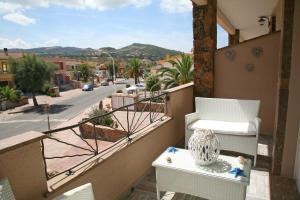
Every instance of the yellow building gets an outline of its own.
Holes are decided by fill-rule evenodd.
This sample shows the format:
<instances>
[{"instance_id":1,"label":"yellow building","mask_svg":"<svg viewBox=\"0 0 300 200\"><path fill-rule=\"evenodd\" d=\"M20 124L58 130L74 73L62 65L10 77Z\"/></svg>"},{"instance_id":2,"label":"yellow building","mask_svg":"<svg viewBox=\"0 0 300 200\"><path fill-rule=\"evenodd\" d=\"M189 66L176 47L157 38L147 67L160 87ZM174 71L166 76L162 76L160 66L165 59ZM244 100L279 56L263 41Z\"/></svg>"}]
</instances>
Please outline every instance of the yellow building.
<instances>
[{"instance_id":1,"label":"yellow building","mask_svg":"<svg viewBox=\"0 0 300 200\"><path fill-rule=\"evenodd\" d=\"M11 53L9 54L6 52L0 54L0 86L5 86L7 85L11 87L14 87L14 78L13 74L12 74L9 66L8 61L10 57L17 58L22 57L23 54L21 53Z\"/></svg>"}]
</instances>

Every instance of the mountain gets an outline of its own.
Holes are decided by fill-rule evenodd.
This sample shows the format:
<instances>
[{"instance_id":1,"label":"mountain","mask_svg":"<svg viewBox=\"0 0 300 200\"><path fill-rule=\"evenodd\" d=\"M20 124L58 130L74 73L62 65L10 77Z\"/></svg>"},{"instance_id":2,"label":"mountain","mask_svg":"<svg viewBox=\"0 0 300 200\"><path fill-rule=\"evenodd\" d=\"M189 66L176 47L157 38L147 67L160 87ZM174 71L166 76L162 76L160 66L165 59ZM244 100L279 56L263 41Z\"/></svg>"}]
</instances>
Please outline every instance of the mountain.
<instances>
[{"instance_id":1,"label":"mountain","mask_svg":"<svg viewBox=\"0 0 300 200\"><path fill-rule=\"evenodd\" d=\"M134 44L118 49L118 53L121 54L122 54L126 57L133 58L133 57L144 58L151 60L159 60L165 58L166 55L177 55L183 52L181 52L173 50L171 50L156 46L147 44L143 44L135 43Z\"/></svg>"},{"instance_id":2,"label":"mountain","mask_svg":"<svg viewBox=\"0 0 300 200\"><path fill-rule=\"evenodd\" d=\"M177 55L183 52L181 52L160 47L152 45L146 44L135 43L128 46L118 49L110 47L104 47L99 49L106 52L107 52L113 55L115 58L127 60L131 58L136 58L154 60L152 61L163 59L167 55ZM52 46L54 47L43 47L28 49L9 49L9 52L15 52L34 53L40 56L57 56L77 58L89 57L91 58L95 57L95 49L90 48L86 48L68 47Z\"/></svg>"}]
</instances>

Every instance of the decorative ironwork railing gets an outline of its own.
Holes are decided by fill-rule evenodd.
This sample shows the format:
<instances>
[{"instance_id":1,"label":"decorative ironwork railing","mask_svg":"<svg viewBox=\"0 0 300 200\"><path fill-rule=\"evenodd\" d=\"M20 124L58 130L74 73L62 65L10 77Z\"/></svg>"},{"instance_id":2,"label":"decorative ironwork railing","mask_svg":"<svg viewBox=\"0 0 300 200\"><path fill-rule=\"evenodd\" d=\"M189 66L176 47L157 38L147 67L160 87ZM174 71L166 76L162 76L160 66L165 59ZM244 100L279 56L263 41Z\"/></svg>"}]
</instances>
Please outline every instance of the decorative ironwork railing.
<instances>
[{"instance_id":1,"label":"decorative ironwork railing","mask_svg":"<svg viewBox=\"0 0 300 200\"><path fill-rule=\"evenodd\" d=\"M90 160L99 154L105 153L111 150L123 141L129 142L130 143L134 134L140 132L153 123L164 120L167 112L167 93L163 93L153 97L145 98L134 103L130 104L124 106L108 112L102 115L87 119L82 121L77 124L44 132L47 137L41 141L43 159L44 161L46 175L48 180L62 174L71 175L75 173L77 168L84 163Z\"/></svg>"}]
</instances>

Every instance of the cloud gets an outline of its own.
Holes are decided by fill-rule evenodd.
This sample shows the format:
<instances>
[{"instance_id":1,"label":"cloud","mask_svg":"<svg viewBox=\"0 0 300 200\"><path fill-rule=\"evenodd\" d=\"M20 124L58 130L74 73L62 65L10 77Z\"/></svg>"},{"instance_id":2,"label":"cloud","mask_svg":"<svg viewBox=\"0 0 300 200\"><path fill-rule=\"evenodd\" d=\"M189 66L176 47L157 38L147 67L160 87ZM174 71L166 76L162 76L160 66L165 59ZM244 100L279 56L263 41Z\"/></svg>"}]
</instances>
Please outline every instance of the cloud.
<instances>
[{"instance_id":1,"label":"cloud","mask_svg":"<svg viewBox=\"0 0 300 200\"><path fill-rule=\"evenodd\" d=\"M19 4L10 3L8 2L0 2L0 13L4 13L5 14L9 13L13 13L17 11L19 11L23 9L23 6Z\"/></svg>"},{"instance_id":2,"label":"cloud","mask_svg":"<svg viewBox=\"0 0 300 200\"><path fill-rule=\"evenodd\" d=\"M168 13L181 13L190 12L192 9L192 4L190 0L161 0L160 6L162 10L167 12Z\"/></svg>"},{"instance_id":3,"label":"cloud","mask_svg":"<svg viewBox=\"0 0 300 200\"><path fill-rule=\"evenodd\" d=\"M36 22L37 21L33 18L28 17L20 13L9 13L11 14L7 14L3 16L3 19L25 26L29 25L30 24L35 24Z\"/></svg>"},{"instance_id":4,"label":"cloud","mask_svg":"<svg viewBox=\"0 0 300 200\"><path fill-rule=\"evenodd\" d=\"M134 6L138 8L146 6L151 4L152 0L71 0L73 1L67 0L1 0L0 5L0 14L4 14L3 19L22 25L34 24L36 21L35 19L25 16L24 12L30 8L39 7L48 7L52 5L61 6L68 8L75 9L93 9L101 11L118 7L129 6Z\"/></svg>"},{"instance_id":5,"label":"cloud","mask_svg":"<svg viewBox=\"0 0 300 200\"><path fill-rule=\"evenodd\" d=\"M103 10L118 7L125 6L129 6L142 7L148 5L153 1L151 0L71 0L73 1L67 0L2 0L2 5L6 4L6 7L13 7L20 6L23 8L27 9L33 7L47 7L51 5L56 5L63 6L68 8L85 9L92 9Z\"/></svg>"},{"instance_id":6,"label":"cloud","mask_svg":"<svg viewBox=\"0 0 300 200\"><path fill-rule=\"evenodd\" d=\"M150 4L153 1L151 0L84 0L86 1L78 0L73 1L67 0L55 0L51 1L51 4L56 5L60 5L68 8L87 9L105 10L115 8L117 7L128 6L143 7ZM50 5L50 0L49 3Z\"/></svg>"},{"instance_id":7,"label":"cloud","mask_svg":"<svg viewBox=\"0 0 300 200\"><path fill-rule=\"evenodd\" d=\"M0 48L31 48L31 44L26 42L23 40L19 38L12 40L5 38L1 38L0 36Z\"/></svg>"}]
</instances>

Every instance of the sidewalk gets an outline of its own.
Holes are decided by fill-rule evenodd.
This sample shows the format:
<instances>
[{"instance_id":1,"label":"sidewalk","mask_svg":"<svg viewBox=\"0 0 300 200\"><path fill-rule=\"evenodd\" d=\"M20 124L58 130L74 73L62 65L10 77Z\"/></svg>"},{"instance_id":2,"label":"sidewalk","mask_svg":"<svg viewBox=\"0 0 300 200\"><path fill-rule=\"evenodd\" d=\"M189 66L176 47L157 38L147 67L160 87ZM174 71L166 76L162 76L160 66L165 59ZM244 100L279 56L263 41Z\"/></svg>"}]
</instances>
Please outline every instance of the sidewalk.
<instances>
[{"instance_id":1,"label":"sidewalk","mask_svg":"<svg viewBox=\"0 0 300 200\"><path fill-rule=\"evenodd\" d=\"M52 97L45 95L41 94L36 96L38 102L40 106L47 104L52 105L62 101L65 100L69 99L82 94L82 90L80 89L71 89L73 90L63 91L65 92L60 92L60 97ZM29 104L28 104L18 107L4 111L0 112L0 121L8 120L9 119L18 115L19 115L24 112L35 108L32 98L29 93Z\"/></svg>"}]
</instances>

